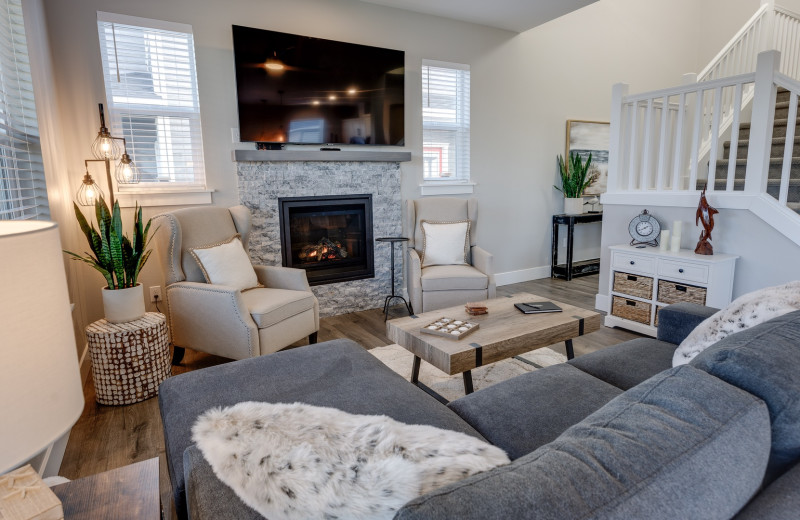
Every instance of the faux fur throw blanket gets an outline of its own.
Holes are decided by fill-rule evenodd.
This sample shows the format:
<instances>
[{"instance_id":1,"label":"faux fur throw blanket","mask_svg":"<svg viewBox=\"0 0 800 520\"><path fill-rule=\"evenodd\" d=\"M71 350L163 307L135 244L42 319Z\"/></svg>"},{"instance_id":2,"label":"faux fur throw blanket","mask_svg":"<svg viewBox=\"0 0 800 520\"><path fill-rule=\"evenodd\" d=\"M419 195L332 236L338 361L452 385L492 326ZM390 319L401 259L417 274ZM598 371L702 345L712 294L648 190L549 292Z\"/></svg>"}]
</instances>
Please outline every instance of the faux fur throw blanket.
<instances>
[{"instance_id":1,"label":"faux fur throw blanket","mask_svg":"<svg viewBox=\"0 0 800 520\"><path fill-rule=\"evenodd\" d=\"M193 438L219 479L233 489L245 503L269 519L389 519L409 500L452 482L509 463L507 455L500 449L468 435L424 425L407 425L383 416L354 415L335 409L300 404L278 404L243 402L231 407L210 409L199 417L193 428Z\"/></svg>"},{"instance_id":2,"label":"faux fur throw blanket","mask_svg":"<svg viewBox=\"0 0 800 520\"><path fill-rule=\"evenodd\" d=\"M767 288L746 294L738 298L726 307L705 320L693 330L675 351L672 363L673 367L688 363L701 352L718 341L728 336L785 314L800 309L800 281L795 281L784 285Z\"/></svg>"}]
</instances>

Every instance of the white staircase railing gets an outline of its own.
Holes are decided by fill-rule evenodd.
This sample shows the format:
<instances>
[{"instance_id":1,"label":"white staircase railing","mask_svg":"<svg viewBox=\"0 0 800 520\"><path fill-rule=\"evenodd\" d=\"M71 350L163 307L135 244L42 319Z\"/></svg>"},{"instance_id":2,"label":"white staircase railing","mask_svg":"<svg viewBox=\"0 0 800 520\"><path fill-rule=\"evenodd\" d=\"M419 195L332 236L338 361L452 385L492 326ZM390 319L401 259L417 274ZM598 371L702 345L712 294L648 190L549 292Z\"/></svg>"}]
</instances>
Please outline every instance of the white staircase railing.
<instances>
[{"instance_id":1,"label":"white staircase railing","mask_svg":"<svg viewBox=\"0 0 800 520\"><path fill-rule=\"evenodd\" d=\"M696 76L698 83L755 72L756 58L759 53L766 50L780 50L782 60L780 69L789 76L800 79L800 15L775 4L773 0L765 1L756 12L700 73ZM712 96L707 96L702 106L702 139L699 150L699 157L705 160L709 160L715 113L719 118L719 135L726 135L733 123L734 111L734 103L738 103L738 110L746 110L753 98L752 84L744 88L741 98L736 97L734 89L724 89L719 100ZM719 110L715 110L715 104L719 102Z\"/></svg>"},{"instance_id":2,"label":"white staircase railing","mask_svg":"<svg viewBox=\"0 0 800 520\"><path fill-rule=\"evenodd\" d=\"M611 134L608 187L602 203L641 203L669 205L697 200L697 190L704 186L715 195L714 202L720 207L750 209L800 245L800 165L796 159L797 118L800 82L778 71L781 55L778 51L764 51L757 56L756 72L705 81L652 92L630 95L626 84L615 84L612 93ZM776 94L779 88L788 91L788 108L783 104L779 107L787 112L776 125ZM702 121L707 114L711 118L708 154L704 157L700 153L705 131ZM730 126L723 128L723 102L731 98ZM739 158L739 141L747 141L747 159ZM743 111L743 94L752 90L752 104ZM773 129L786 135L781 147L781 138L773 140ZM726 157L720 143L730 141Z\"/></svg>"}]
</instances>

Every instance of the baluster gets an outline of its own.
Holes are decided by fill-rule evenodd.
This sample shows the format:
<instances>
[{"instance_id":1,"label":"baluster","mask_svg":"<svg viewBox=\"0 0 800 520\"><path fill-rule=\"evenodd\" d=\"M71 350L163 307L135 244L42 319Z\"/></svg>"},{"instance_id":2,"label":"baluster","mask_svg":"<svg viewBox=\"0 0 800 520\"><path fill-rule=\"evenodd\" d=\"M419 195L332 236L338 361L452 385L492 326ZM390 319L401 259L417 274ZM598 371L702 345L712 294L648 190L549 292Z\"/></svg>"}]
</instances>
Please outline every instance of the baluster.
<instances>
[{"instance_id":1,"label":"baluster","mask_svg":"<svg viewBox=\"0 0 800 520\"><path fill-rule=\"evenodd\" d=\"M794 91L790 91L790 101L786 133L786 140L784 152L781 178L779 200L780 204L785 205L787 204L791 168L794 145L795 129L797 122L797 112L798 96Z\"/></svg>"},{"instance_id":2,"label":"baluster","mask_svg":"<svg viewBox=\"0 0 800 520\"><path fill-rule=\"evenodd\" d=\"M728 156L729 161L727 177L726 191L730 192L734 191L734 183L736 166L738 155L738 146L740 119L743 91L743 87L742 83L738 83L735 90L733 110L733 119L731 129L731 143Z\"/></svg>"},{"instance_id":3,"label":"baluster","mask_svg":"<svg viewBox=\"0 0 800 520\"><path fill-rule=\"evenodd\" d=\"M665 95L662 105L661 126L660 141L658 155L658 165L655 190L663 190L664 173L666 166L666 159L668 155L666 148L667 142L667 124L669 117L669 95Z\"/></svg>"},{"instance_id":4,"label":"baluster","mask_svg":"<svg viewBox=\"0 0 800 520\"><path fill-rule=\"evenodd\" d=\"M712 116L712 123L708 173L707 180L707 190L714 191L714 185L716 172L717 154L718 150L719 132L720 116L722 92L722 87L717 87L714 92L714 106Z\"/></svg>"},{"instance_id":5,"label":"baluster","mask_svg":"<svg viewBox=\"0 0 800 520\"><path fill-rule=\"evenodd\" d=\"M628 181L628 190L633 191L635 187L634 181L635 177L634 172L636 164L636 150L638 139L637 129L638 123L638 101L634 101L631 112L631 134L629 156Z\"/></svg>"},{"instance_id":6,"label":"baluster","mask_svg":"<svg viewBox=\"0 0 800 520\"><path fill-rule=\"evenodd\" d=\"M690 163L690 169L689 190L695 190L698 171L698 156L701 126L701 120L703 113L703 97L704 90L701 88L696 91L696 100L692 138L692 145Z\"/></svg>"},{"instance_id":7,"label":"baluster","mask_svg":"<svg viewBox=\"0 0 800 520\"><path fill-rule=\"evenodd\" d=\"M652 137L651 133L652 127L653 98L649 98L647 104L644 127L643 165L640 174L640 190L644 191L650 188L650 182L649 180L651 176L650 170L651 158L651 145Z\"/></svg>"},{"instance_id":8,"label":"baluster","mask_svg":"<svg viewBox=\"0 0 800 520\"><path fill-rule=\"evenodd\" d=\"M679 106L676 127L675 147L674 158L672 188L674 190L678 190L681 188L680 181L682 165L682 151L684 138L683 136L685 111L686 95L685 93L680 93Z\"/></svg>"},{"instance_id":9,"label":"baluster","mask_svg":"<svg viewBox=\"0 0 800 520\"><path fill-rule=\"evenodd\" d=\"M611 192L620 191L624 160L623 151L624 143L627 143L624 132L626 130L624 125L625 117L625 112L627 108L624 99L628 92L628 85L619 82L612 87L612 97L610 127L610 136L608 166L608 181L607 190Z\"/></svg>"}]
</instances>

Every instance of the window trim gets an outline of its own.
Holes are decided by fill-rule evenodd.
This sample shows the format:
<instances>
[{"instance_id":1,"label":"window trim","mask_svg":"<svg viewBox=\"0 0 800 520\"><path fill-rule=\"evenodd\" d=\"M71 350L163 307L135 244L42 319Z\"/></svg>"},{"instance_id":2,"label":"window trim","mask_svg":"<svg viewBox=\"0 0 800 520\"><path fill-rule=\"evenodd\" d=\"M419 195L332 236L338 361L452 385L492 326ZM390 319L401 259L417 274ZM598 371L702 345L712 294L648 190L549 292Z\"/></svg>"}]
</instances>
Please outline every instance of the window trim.
<instances>
[{"instance_id":1,"label":"window trim","mask_svg":"<svg viewBox=\"0 0 800 520\"><path fill-rule=\"evenodd\" d=\"M422 177L422 181L419 185L422 196L431 195L470 194L474 192L474 187L476 184L471 177L471 168L468 173L468 177L458 179L444 178L440 179L430 178L425 178L424 168L423 167ZM423 59L421 65L421 76L423 76L422 69L429 67L450 69L470 72L470 65L459 63L427 59ZM422 139L423 157L424 155L424 145L425 125L424 116L421 111L422 125ZM471 119L468 128L470 133L468 141L470 148L469 156L467 159L471 164ZM471 109L471 99L466 99L467 107ZM461 129L462 127L456 124L452 124L454 129ZM458 100L462 105L464 102L464 98ZM446 125L439 123L440 129Z\"/></svg>"},{"instance_id":2,"label":"window trim","mask_svg":"<svg viewBox=\"0 0 800 520\"><path fill-rule=\"evenodd\" d=\"M115 195L121 207L149 206L195 205L212 203L212 194L215 190L208 187L207 176L205 165L205 148L203 143L202 120L202 113L200 106L199 82L197 67L197 54L193 39L194 54L193 77L197 90L197 111L200 140L199 146L203 159L202 181L177 183L144 182L134 185L120 185L113 179ZM178 32L194 35L192 26L188 24L119 14L102 11L97 11L97 23L112 23L150 28L158 30ZM111 125L114 120L114 111L120 109L108 100L109 90L105 84L105 70L103 70L103 80L107 104ZM179 108L170 108L160 111L165 115L179 115L183 111ZM98 43L102 48L102 41L98 35ZM142 110L138 108L130 108L132 112ZM101 64L103 51L101 47Z\"/></svg>"}]
</instances>

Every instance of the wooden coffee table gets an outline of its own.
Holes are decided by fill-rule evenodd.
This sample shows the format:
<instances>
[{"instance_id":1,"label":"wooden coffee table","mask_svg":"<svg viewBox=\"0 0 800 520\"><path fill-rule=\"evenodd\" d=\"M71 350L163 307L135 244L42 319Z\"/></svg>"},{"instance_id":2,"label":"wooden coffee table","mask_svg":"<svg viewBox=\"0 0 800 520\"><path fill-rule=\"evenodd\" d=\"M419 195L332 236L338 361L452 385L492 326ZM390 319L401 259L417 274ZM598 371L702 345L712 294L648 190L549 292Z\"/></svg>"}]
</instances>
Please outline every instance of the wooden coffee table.
<instances>
[{"instance_id":1,"label":"wooden coffee table","mask_svg":"<svg viewBox=\"0 0 800 520\"><path fill-rule=\"evenodd\" d=\"M527 293L487 300L488 314L477 316L469 316L462 305L391 320L387 322L387 334L390 339L413 353L414 357L411 381L430 393L435 393L418 381L421 359L450 375L463 374L465 392L469 395L473 390L471 370L475 368L560 342L565 342L568 360L574 357L572 339L598 330L601 324L601 315L595 312ZM420 328L442 317L447 317L479 323L480 329L458 340L422 333ZM524 314L515 308L513 304L533 301L551 301L562 308L564 312L533 314Z\"/></svg>"}]
</instances>

